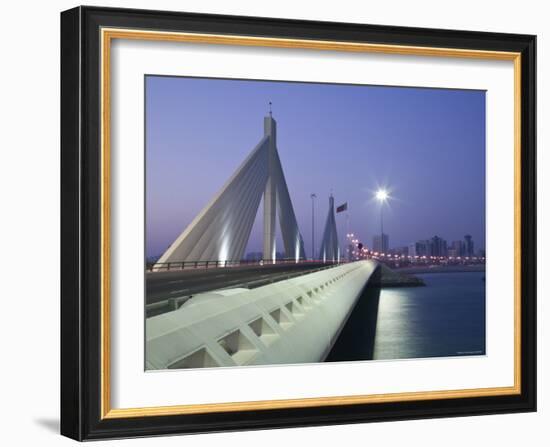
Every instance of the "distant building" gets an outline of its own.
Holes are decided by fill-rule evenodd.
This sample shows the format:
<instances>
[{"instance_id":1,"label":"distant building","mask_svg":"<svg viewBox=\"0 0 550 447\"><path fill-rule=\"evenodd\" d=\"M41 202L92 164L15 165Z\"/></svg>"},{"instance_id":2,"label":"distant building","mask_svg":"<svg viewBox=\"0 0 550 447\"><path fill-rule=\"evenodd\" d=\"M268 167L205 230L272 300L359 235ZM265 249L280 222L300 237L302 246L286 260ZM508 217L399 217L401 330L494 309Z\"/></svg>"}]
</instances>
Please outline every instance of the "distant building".
<instances>
[{"instance_id":1,"label":"distant building","mask_svg":"<svg viewBox=\"0 0 550 447\"><path fill-rule=\"evenodd\" d=\"M471 235L466 235L464 236L465 244L465 256L470 257L474 256L474 243Z\"/></svg>"},{"instance_id":2,"label":"distant building","mask_svg":"<svg viewBox=\"0 0 550 447\"><path fill-rule=\"evenodd\" d=\"M447 256L447 244L446 240L443 239L438 236L434 236L431 240L431 256L442 257Z\"/></svg>"},{"instance_id":3,"label":"distant building","mask_svg":"<svg viewBox=\"0 0 550 447\"><path fill-rule=\"evenodd\" d=\"M403 247L398 247L389 250L389 253L393 255L403 256L408 256L409 254L409 247L407 246L401 246Z\"/></svg>"},{"instance_id":4,"label":"distant building","mask_svg":"<svg viewBox=\"0 0 550 447\"><path fill-rule=\"evenodd\" d=\"M414 250L415 255L413 256L420 256L418 257L427 256L431 256L432 251L431 242L430 240L421 240L412 245L414 245L415 246L413 252Z\"/></svg>"},{"instance_id":5,"label":"distant building","mask_svg":"<svg viewBox=\"0 0 550 447\"><path fill-rule=\"evenodd\" d=\"M373 250L374 252L383 253L387 253L389 250L389 235L385 234L381 234L383 235L378 235L374 236L373 241Z\"/></svg>"},{"instance_id":6,"label":"distant building","mask_svg":"<svg viewBox=\"0 0 550 447\"><path fill-rule=\"evenodd\" d=\"M465 245L464 241L460 240L456 240L452 242L451 247L448 254L450 256L457 257L461 257L465 256Z\"/></svg>"},{"instance_id":7,"label":"distant building","mask_svg":"<svg viewBox=\"0 0 550 447\"><path fill-rule=\"evenodd\" d=\"M476 252L474 250L474 243L471 235L466 235L463 240L455 240L449 246L446 240L436 235L430 239L424 240L420 240L407 246L407 254L411 257L428 257L432 256L437 257L452 257L456 258L461 257L472 257L476 256ZM405 252L404 247L392 250L392 253L401 254ZM485 250L478 250L477 256L484 257Z\"/></svg>"}]
</instances>

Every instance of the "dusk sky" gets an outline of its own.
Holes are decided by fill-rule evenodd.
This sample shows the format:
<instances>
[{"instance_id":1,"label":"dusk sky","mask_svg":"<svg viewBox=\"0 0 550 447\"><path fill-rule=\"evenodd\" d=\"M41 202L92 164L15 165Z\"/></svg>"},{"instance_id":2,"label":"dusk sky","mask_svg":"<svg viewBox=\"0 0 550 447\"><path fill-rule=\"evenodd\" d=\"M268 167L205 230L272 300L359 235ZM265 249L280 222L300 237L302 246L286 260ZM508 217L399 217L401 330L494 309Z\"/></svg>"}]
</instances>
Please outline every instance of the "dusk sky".
<instances>
[{"instance_id":1,"label":"dusk sky","mask_svg":"<svg viewBox=\"0 0 550 447\"><path fill-rule=\"evenodd\" d=\"M318 251L328 209L328 197L332 190L336 206L348 201L349 229L371 248L373 236L380 233L380 205L372 199L379 186L390 190L391 199L384 207L384 232L390 235L390 247L398 247L437 235L451 242L471 233L476 249L485 248L485 91L278 82L223 80L146 76L146 253L147 257L161 255L224 184L263 136L263 117L268 114L268 102L273 102L273 117L277 122L277 146L307 255L311 256L311 193L316 193L315 212L315 244ZM262 203L246 251L262 251ZM336 218L340 242L346 234L346 213L339 213ZM282 247L279 229L277 246Z\"/></svg>"}]
</instances>

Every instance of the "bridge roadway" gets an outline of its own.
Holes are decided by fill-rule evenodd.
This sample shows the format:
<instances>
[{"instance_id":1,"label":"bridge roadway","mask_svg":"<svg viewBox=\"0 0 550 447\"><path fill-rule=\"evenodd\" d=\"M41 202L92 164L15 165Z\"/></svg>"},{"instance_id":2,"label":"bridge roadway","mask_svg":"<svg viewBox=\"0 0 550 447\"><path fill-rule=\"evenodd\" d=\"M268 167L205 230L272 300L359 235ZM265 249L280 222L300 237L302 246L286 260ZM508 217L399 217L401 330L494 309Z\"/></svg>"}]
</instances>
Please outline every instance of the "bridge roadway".
<instances>
[{"instance_id":1,"label":"bridge roadway","mask_svg":"<svg viewBox=\"0 0 550 447\"><path fill-rule=\"evenodd\" d=\"M268 265L250 265L237 267L189 269L160 272L146 272L146 304L152 304L172 298L200 293L230 287L245 287L253 285L257 282L268 282L280 278L285 280L288 275L296 275L331 265L318 262L302 262L297 264L295 263Z\"/></svg>"}]
</instances>

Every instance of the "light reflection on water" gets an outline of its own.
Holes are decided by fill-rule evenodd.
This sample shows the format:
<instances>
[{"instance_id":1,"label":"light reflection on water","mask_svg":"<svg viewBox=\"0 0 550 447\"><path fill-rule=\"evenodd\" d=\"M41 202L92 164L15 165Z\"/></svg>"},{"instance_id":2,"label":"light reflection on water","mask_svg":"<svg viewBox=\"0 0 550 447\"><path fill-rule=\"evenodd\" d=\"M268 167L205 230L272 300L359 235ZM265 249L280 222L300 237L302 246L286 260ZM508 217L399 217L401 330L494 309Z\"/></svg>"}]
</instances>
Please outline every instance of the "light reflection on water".
<instances>
[{"instance_id":1,"label":"light reflection on water","mask_svg":"<svg viewBox=\"0 0 550 447\"><path fill-rule=\"evenodd\" d=\"M377 359L396 359L466 355L485 355L485 285L483 272L468 272L466 273L440 273L417 275L425 281L426 287L374 289L368 290L358 303L327 360L338 361Z\"/></svg>"}]
</instances>

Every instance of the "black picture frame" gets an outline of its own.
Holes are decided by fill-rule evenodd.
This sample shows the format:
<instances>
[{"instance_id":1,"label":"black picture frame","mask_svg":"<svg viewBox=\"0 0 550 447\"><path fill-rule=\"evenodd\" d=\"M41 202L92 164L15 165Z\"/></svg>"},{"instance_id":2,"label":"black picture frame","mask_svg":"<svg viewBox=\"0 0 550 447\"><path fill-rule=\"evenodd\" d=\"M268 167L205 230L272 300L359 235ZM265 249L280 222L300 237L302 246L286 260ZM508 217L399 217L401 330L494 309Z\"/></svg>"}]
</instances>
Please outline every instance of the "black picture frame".
<instances>
[{"instance_id":1,"label":"black picture frame","mask_svg":"<svg viewBox=\"0 0 550 447\"><path fill-rule=\"evenodd\" d=\"M535 411L536 407L536 59L536 36L524 35L293 20L92 7L78 7L61 13L61 372L61 434L74 439L81 440L253 429L292 427ZM110 418L102 418L101 347L101 218L100 149L101 125L100 56L101 50L100 29L104 27L316 40L496 51L521 53L521 352L521 392L514 395L475 397L345 405L318 406L306 408L269 409L258 411L229 411L199 414Z\"/></svg>"}]
</instances>

